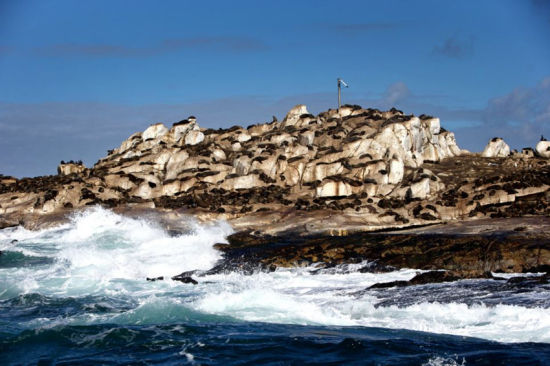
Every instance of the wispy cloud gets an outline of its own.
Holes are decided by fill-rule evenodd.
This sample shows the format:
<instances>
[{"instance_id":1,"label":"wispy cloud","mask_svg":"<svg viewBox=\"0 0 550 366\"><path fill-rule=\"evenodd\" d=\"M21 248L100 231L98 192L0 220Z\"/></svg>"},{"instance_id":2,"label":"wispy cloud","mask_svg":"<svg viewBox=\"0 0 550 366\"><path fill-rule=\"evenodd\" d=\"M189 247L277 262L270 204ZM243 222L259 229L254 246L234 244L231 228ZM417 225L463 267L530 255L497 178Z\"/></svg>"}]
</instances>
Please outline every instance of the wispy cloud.
<instances>
[{"instance_id":1,"label":"wispy cloud","mask_svg":"<svg viewBox=\"0 0 550 366\"><path fill-rule=\"evenodd\" d=\"M62 43L60 44L56 44L34 48L32 51L36 54L42 56L49 56L53 57L60 56L93 56L100 57L107 56L122 57L147 56L158 52L153 48L136 48L118 45L104 44L88 44L66 43Z\"/></svg>"},{"instance_id":2,"label":"wispy cloud","mask_svg":"<svg viewBox=\"0 0 550 366\"><path fill-rule=\"evenodd\" d=\"M504 129L512 129L518 131L524 139L534 140L541 134L548 130L550 126L550 76L540 81L535 87L520 87L505 95L490 99L483 115L483 121L486 125L498 127Z\"/></svg>"},{"instance_id":3,"label":"wispy cloud","mask_svg":"<svg viewBox=\"0 0 550 366\"><path fill-rule=\"evenodd\" d=\"M385 30L389 30L397 28L402 25L398 23L383 23L373 22L371 23L366 23L346 24L344 23L331 25L330 28L337 31L341 32L352 33L362 33L376 31Z\"/></svg>"},{"instance_id":4,"label":"wispy cloud","mask_svg":"<svg viewBox=\"0 0 550 366\"><path fill-rule=\"evenodd\" d=\"M166 49L174 49L176 50L188 48L205 48L238 52L259 51L265 50L269 48L267 44L260 40L254 38L240 37L227 37L204 37L190 38L170 39L162 42L161 48Z\"/></svg>"},{"instance_id":5,"label":"wispy cloud","mask_svg":"<svg viewBox=\"0 0 550 366\"><path fill-rule=\"evenodd\" d=\"M474 37L471 36L467 38L460 38L456 36L448 38L438 45L434 46L433 52L440 55L451 58L460 59L468 57L472 55L474 50Z\"/></svg>"},{"instance_id":6,"label":"wispy cloud","mask_svg":"<svg viewBox=\"0 0 550 366\"><path fill-rule=\"evenodd\" d=\"M219 52L231 52L235 53L263 51L269 49L269 46L261 40L253 38L232 36L220 36L218 37L204 37L182 38L166 39L150 46L143 46L137 47L124 45L110 44L92 44L70 43L63 43L37 47L32 50L37 55L54 57L61 56L83 56L106 57L143 57L188 50L199 50Z\"/></svg>"},{"instance_id":7,"label":"wispy cloud","mask_svg":"<svg viewBox=\"0 0 550 366\"><path fill-rule=\"evenodd\" d=\"M397 82L390 85L385 92L383 98L377 103L384 107L388 108L396 105L403 101L407 100L412 95L407 85L403 82Z\"/></svg>"},{"instance_id":8,"label":"wispy cloud","mask_svg":"<svg viewBox=\"0 0 550 366\"><path fill-rule=\"evenodd\" d=\"M491 137L502 137L513 148L519 148L535 145L541 135L550 136L550 76L541 80L537 85L530 87L519 87L506 94L491 98L483 108L451 108L452 101L434 103L432 98L428 98L410 93L395 94L403 96L396 99L396 104L404 110L430 114L440 117L444 126L452 125L460 146L479 152ZM409 90L401 85L399 88L394 87L395 90ZM387 96L393 94L386 91Z\"/></svg>"}]
</instances>

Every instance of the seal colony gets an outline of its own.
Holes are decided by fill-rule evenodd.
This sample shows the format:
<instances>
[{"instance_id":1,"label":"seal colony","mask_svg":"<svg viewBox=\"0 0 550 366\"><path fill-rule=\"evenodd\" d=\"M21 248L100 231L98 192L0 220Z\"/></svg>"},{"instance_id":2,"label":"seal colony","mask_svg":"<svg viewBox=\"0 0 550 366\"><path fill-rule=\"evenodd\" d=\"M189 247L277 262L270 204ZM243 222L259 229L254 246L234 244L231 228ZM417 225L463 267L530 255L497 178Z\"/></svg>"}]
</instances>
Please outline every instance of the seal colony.
<instances>
[{"instance_id":1,"label":"seal colony","mask_svg":"<svg viewBox=\"0 0 550 366\"><path fill-rule=\"evenodd\" d=\"M475 219L538 216L548 223L550 192L550 146L547 141L540 141L536 148L513 153L501 138L493 138L481 154L468 152L458 147L453 133L442 128L438 117L407 115L394 108L384 111L352 105L326 111L316 116L309 113L305 105L298 105L289 111L283 121L217 130L200 128L195 117L176 122L169 128L160 123L152 125L142 132L135 133L91 168L73 161L59 165L57 176L18 179L0 176L0 228L22 224L31 229L62 219L67 212L90 205L103 205L122 212L135 212L142 209L153 209L163 216L167 225L176 225L180 215L192 215L204 221L226 219L237 231L248 231L252 237L287 234L344 236L352 233L407 228L421 225L471 221ZM277 265L300 265L299 259ZM325 260L323 255L311 257L308 261ZM263 259L273 265L278 261Z\"/></svg>"}]
</instances>

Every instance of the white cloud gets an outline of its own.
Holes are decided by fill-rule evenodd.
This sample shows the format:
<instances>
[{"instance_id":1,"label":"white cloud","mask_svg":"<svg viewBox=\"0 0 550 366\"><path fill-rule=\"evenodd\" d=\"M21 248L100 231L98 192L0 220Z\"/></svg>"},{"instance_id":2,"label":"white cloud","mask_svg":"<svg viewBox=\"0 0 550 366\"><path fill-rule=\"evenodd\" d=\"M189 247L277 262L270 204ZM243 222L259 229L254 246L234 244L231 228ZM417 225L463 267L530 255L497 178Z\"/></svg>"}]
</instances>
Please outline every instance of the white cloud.
<instances>
[{"instance_id":1,"label":"white cloud","mask_svg":"<svg viewBox=\"0 0 550 366\"><path fill-rule=\"evenodd\" d=\"M405 101L412 96L412 94L409 89L407 85L403 82L397 82L390 85L385 92L383 98L378 103L385 108L390 108L400 103Z\"/></svg>"},{"instance_id":2,"label":"white cloud","mask_svg":"<svg viewBox=\"0 0 550 366\"><path fill-rule=\"evenodd\" d=\"M548 126L550 126L550 77L546 77L534 87L520 87L505 95L490 100L483 114L483 121L486 125L495 126L502 126L503 128L516 130L525 140L529 139L533 140L541 134L548 130Z\"/></svg>"}]
</instances>

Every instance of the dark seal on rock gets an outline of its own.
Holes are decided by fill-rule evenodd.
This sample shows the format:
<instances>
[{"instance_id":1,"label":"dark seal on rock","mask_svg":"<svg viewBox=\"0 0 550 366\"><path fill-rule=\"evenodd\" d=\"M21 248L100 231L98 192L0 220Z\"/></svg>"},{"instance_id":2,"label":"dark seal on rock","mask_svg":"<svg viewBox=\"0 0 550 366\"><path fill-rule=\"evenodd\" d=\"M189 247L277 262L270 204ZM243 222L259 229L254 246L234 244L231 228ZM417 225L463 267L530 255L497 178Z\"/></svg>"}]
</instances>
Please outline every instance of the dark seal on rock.
<instances>
[{"instance_id":1,"label":"dark seal on rock","mask_svg":"<svg viewBox=\"0 0 550 366\"><path fill-rule=\"evenodd\" d=\"M195 285L199 283L191 277L187 276L177 275L179 276L173 276L171 279L175 281L178 281L184 283L189 283Z\"/></svg>"}]
</instances>

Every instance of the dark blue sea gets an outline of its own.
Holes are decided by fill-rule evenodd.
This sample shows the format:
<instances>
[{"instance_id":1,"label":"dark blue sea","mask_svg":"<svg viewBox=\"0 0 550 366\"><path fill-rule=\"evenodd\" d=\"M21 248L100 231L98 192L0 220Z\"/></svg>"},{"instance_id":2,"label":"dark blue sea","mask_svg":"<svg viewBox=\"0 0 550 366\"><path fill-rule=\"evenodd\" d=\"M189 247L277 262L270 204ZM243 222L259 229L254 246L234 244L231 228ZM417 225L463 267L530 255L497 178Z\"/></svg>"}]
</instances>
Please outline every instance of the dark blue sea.
<instances>
[{"instance_id":1,"label":"dark blue sea","mask_svg":"<svg viewBox=\"0 0 550 366\"><path fill-rule=\"evenodd\" d=\"M319 270L315 266L245 274L237 272L195 277L199 284L185 284L168 279L184 271L211 268L221 256L211 244L223 242L232 229L226 223L200 224L189 217L185 233L174 236L153 219L125 217L101 208L92 208L73 216L69 223L39 231L29 231L19 227L0 231L0 365L102 365L119 364L272 365L343 364L372 365L550 365L550 286L529 281L513 283L494 280L464 280L451 283L423 285L402 288L368 289L374 283L411 279L419 271L412 269L383 273L361 273L362 264ZM151 282L145 278L164 276L166 280Z\"/></svg>"}]
</instances>

